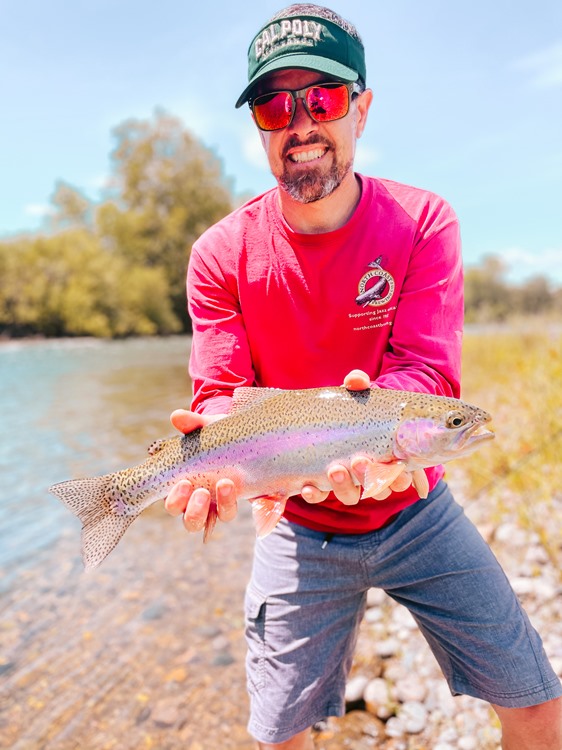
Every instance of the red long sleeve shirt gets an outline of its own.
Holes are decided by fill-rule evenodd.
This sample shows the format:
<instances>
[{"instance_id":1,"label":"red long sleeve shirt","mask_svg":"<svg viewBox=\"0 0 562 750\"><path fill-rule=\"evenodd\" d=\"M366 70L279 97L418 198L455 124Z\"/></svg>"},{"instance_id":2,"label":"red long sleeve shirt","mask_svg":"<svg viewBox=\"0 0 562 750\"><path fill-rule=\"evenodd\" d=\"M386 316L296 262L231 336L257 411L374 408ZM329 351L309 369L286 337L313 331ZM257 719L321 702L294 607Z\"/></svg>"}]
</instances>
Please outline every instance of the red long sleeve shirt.
<instances>
[{"instance_id":1,"label":"red long sleeve shirt","mask_svg":"<svg viewBox=\"0 0 562 750\"><path fill-rule=\"evenodd\" d=\"M351 219L340 229L324 234L302 234L292 231L281 215L276 188L252 200L206 231L193 247L188 272L188 298L193 330L190 370L194 390L192 409L205 414L228 413L234 387L253 385L293 389L341 384L348 371L359 367L380 387L459 397L463 304L462 269L458 220L449 205L435 194L391 181L359 176L362 189L361 199ZM317 530L360 533L382 526L389 517L419 498L411 487L383 501L368 499L347 507L331 496L320 505L310 505L299 497L288 500L285 516ZM443 474L442 466L426 470L431 489Z\"/></svg>"}]
</instances>

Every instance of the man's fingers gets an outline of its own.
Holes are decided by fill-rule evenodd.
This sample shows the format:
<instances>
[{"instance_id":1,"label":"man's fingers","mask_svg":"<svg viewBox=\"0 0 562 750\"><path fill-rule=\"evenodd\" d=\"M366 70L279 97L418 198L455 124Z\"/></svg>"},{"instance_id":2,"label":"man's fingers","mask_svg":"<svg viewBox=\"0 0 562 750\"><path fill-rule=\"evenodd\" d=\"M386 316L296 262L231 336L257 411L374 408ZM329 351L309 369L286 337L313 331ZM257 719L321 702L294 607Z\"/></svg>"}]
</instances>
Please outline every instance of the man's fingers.
<instances>
[{"instance_id":1,"label":"man's fingers","mask_svg":"<svg viewBox=\"0 0 562 750\"><path fill-rule=\"evenodd\" d=\"M184 525L187 531L193 532L200 531L205 525L210 508L211 496L208 490L203 488L197 488L192 493L184 513Z\"/></svg>"},{"instance_id":2,"label":"man's fingers","mask_svg":"<svg viewBox=\"0 0 562 750\"><path fill-rule=\"evenodd\" d=\"M173 516L177 516L183 514L185 511L193 490L193 486L189 480L180 480L171 489L165 501L165 508L167 512Z\"/></svg>"},{"instance_id":3,"label":"man's fingers","mask_svg":"<svg viewBox=\"0 0 562 750\"><path fill-rule=\"evenodd\" d=\"M356 390L364 390L370 387L370 379L367 373L356 368L346 375L343 385L349 390L355 391Z\"/></svg>"},{"instance_id":4,"label":"man's fingers","mask_svg":"<svg viewBox=\"0 0 562 750\"><path fill-rule=\"evenodd\" d=\"M301 495L306 502L313 504L320 503L328 497L329 493L328 491L322 491L316 487L312 485L308 485L303 487L301 491Z\"/></svg>"},{"instance_id":5,"label":"man's fingers","mask_svg":"<svg viewBox=\"0 0 562 750\"><path fill-rule=\"evenodd\" d=\"M230 479L222 479L217 482L216 488L217 506L218 517L222 521L230 521L237 515L237 502L235 485Z\"/></svg>"},{"instance_id":6,"label":"man's fingers","mask_svg":"<svg viewBox=\"0 0 562 750\"><path fill-rule=\"evenodd\" d=\"M226 416L225 414L213 415L203 415L183 409L176 409L170 416L170 421L175 428L182 433L187 434L198 428L203 427Z\"/></svg>"},{"instance_id":7,"label":"man's fingers","mask_svg":"<svg viewBox=\"0 0 562 750\"><path fill-rule=\"evenodd\" d=\"M332 486L333 491L338 500L346 505L353 505L358 503L361 493L361 488L355 485L349 471L343 466L337 465L331 467L328 472L328 477Z\"/></svg>"},{"instance_id":8,"label":"man's fingers","mask_svg":"<svg viewBox=\"0 0 562 750\"><path fill-rule=\"evenodd\" d=\"M396 492L401 492L407 489L412 483L412 476L411 472L405 471L396 478L390 485L390 489Z\"/></svg>"},{"instance_id":9,"label":"man's fingers","mask_svg":"<svg viewBox=\"0 0 562 750\"><path fill-rule=\"evenodd\" d=\"M173 426L179 431L186 434L204 425L204 417L196 413L182 409L176 409L170 416L170 420Z\"/></svg>"}]
</instances>

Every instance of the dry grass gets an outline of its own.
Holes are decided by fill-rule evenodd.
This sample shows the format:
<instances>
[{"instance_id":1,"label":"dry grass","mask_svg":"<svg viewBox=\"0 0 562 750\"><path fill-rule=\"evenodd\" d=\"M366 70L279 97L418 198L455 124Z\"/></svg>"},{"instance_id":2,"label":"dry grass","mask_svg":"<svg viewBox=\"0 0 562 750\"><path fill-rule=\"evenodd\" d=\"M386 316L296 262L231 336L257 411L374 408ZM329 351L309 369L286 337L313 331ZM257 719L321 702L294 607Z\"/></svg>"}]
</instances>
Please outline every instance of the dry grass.
<instances>
[{"instance_id":1,"label":"dry grass","mask_svg":"<svg viewBox=\"0 0 562 750\"><path fill-rule=\"evenodd\" d=\"M465 461L452 463L450 471L457 481L461 480L468 503L485 496L491 522L514 521L537 534L553 563L562 571L562 400L562 328L543 321L534 324L516 325L466 332L463 356L463 398L492 412L496 440Z\"/></svg>"}]
</instances>

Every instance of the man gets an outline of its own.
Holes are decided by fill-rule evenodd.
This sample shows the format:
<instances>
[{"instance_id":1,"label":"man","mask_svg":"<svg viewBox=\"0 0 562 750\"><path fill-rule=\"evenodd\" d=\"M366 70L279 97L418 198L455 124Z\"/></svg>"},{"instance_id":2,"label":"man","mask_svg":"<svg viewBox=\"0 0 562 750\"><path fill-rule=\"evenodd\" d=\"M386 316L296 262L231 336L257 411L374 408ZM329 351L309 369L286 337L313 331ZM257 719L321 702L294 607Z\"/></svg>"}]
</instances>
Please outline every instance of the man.
<instances>
[{"instance_id":1,"label":"man","mask_svg":"<svg viewBox=\"0 0 562 750\"><path fill-rule=\"evenodd\" d=\"M355 28L325 7L296 4L280 12L259 31L249 48L249 81L236 106L248 102L278 187L254 199L207 231L193 247L188 274L188 296L194 331L190 367L194 387L193 412L176 411L172 423L184 433L227 414L234 388L249 385L296 388L343 384L350 388L382 387L458 396L463 302L458 222L450 207L436 195L393 182L360 176L353 171L356 142L364 130L373 95L366 84L364 48ZM249 728L260 748L312 749L310 727L320 719L344 712L343 693L368 587L379 586L410 609L436 656L454 693L467 693L493 703L502 723L504 749L562 748L561 687L530 624L492 553L449 494L441 468L427 470L430 496L421 501L411 476L400 476L383 497L361 500L347 468L333 465L327 470L334 492L329 496L310 486L288 501L284 517L269 536L256 542L253 571L246 595L248 686L252 702ZM170 493L166 506L172 514L183 513L187 530L202 529L212 500L209 492L182 480ZM236 491L232 481L219 480L215 495L220 520L229 521L236 513ZM359 457L351 469L361 481L368 459Z\"/></svg>"}]
</instances>

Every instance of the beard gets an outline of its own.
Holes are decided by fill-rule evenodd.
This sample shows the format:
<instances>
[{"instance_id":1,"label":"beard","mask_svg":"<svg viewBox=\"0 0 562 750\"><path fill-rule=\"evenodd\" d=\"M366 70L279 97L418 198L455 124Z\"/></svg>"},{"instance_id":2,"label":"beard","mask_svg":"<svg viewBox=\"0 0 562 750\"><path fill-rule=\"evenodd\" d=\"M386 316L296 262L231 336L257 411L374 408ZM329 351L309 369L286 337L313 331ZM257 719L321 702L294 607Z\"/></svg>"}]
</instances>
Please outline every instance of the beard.
<instances>
[{"instance_id":1,"label":"beard","mask_svg":"<svg viewBox=\"0 0 562 750\"><path fill-rule=\"evenodd\" d=\"M285 153L290 149L297 146L313 146L317 144L326 145L332 150L333 160L329 169L312 166L313 162L308 165L304 165L298 170L292 170L285 167L282 173L278 178L279 185L295 201L305 204L318 201L332 194L339 186L352 167L352 160L343 163L337 159L336 152L332 145L319 137L313 137L308 141L302 144L295 139L290 139L284 148Z\"/></svg>"}]
</instances>

